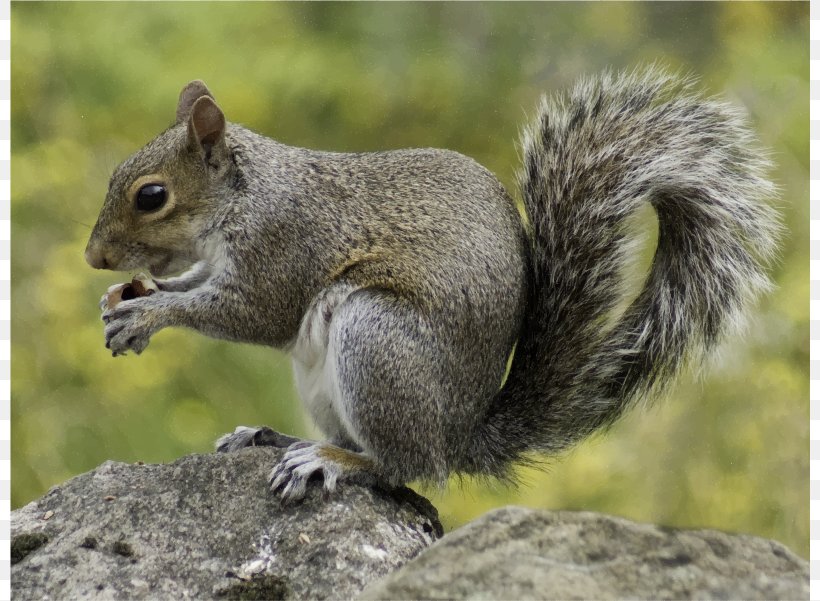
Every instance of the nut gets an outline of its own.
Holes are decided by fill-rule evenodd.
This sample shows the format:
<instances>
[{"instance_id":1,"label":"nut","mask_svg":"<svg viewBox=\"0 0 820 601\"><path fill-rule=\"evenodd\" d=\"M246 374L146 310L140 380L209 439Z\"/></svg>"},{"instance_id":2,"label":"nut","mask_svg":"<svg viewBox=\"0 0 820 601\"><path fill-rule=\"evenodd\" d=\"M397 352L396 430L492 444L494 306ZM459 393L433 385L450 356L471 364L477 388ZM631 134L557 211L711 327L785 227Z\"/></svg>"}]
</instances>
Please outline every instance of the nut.
<instances>
[{"instance_id":1,"label":"nut","mask_svg":"<svg viewBox=\"0 0 820 601\"><path fill-rule=\"evenodd\" d=\"M149 277L143 274L137 274L130 283L121 284L110 288L104 297L102 304L104 310L108 310L112 309L121 302L140 297L149 296L158 291L156 283Z\"/></svg>"}]
</instances>

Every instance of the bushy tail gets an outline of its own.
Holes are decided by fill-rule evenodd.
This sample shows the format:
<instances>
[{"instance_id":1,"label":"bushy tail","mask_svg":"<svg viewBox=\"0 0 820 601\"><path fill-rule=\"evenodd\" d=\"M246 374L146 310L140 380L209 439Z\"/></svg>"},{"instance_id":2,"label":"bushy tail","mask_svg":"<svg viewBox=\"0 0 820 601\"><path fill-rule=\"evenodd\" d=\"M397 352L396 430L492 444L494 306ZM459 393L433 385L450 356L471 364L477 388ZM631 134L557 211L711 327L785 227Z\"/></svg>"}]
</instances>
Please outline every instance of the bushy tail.
<instances>
[{"instance_id":1,"label":"bushy tail","mask_svg":"<svg viewBox=\"0 0 820 601\"><path fill-rule=\"evenodd\" d=\"M756 296L770 286L764 270L774 253L779 226L775 212L764 201L774 195L774 186L763 177L768 165L739 111L725 103L695 95L692 82L652 69L638 73L603 76L579 82L567 96L543 100L536 121L523 135L523 166L519 183L532 228L528 311L507 383L496 399L475 451L481 471L500 474L525 451L557 452L612 422L635 400L660 392L689 360L696 363L736 323ZM624 298L622 271L631 249L627 220L645 200L652 204L658 217L659 233L654 260L643 290L612 326L612 311Z\"/></svg>"}]
</instances>

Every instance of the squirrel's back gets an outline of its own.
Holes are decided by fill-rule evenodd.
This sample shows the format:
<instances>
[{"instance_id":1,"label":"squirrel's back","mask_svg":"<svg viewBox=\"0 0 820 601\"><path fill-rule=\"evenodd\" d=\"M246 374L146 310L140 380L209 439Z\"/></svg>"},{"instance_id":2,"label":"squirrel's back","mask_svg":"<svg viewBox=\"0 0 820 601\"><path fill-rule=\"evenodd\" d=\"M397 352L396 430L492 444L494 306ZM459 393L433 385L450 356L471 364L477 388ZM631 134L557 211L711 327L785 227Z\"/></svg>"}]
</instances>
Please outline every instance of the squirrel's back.
<instances>
[{"instance_id":1,"label":"squirrel's back","mask_svg":"<svg viewBox=\"0 0 820 601\"><path fill-rule=\"evenodd\" d=\"M230 125L228 141L240 157L251 144L255 161L262 173L244 176L252 182L249 194L273 203L288 197L311 215L311 229L323 237L321 247L327 247L329 238L338 242L330 275L357 279L363 285L391 287L403 287L402 293L414 296L419 303L435 303L451 293L451 282L463 279L464 289L481 296L518 297L514 304L520 304L524 283L525 237L520 216L510 195L492 173L472 159L454 151L430 148L361 153L324 152L286 146L235 125ZM477 296L469 301L480 304L485 301ZM247 173L252 165L243 165Z\"/></svg>"}]
</instances>

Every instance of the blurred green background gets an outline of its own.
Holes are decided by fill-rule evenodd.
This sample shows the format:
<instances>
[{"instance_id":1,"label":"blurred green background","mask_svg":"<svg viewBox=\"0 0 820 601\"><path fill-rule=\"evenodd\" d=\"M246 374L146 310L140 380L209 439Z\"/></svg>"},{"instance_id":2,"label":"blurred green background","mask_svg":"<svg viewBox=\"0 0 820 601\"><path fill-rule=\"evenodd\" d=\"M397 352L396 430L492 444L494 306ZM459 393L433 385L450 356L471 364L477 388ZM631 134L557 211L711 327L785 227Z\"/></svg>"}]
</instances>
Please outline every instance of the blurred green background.
<instances>
[{"instance_id":1,"label":"blurred green background","mask_svg":"<svg viewBox=\"0 0 820 601\"><path fill-rule=\"evenodd\" d=\"M578 75L656 61L701 76L705 88L747 108L763 144L771 150L788 234L774 275L779 289L763 301L746 338L729 341L711 369L683 380L666 402L634 412L607 434L584 443L545 473L521 470L526 485L517 490L473 482L454 482L446 491L428 490L449 529L503 504L602 511L675 526L712 527L773 537L808 557L808 223L808 3L372 4L13 3L12 11L12 212L13 224L12 505L17 508L51 487L106 460L166 462L191 452L210 452L214 438L240 424L266 424L298 435L314 435L294 393L288 357L279 351L215 341L181 329L160 332L143 355L113 359L105 349L97 301L108 286L131 276L91 270L83 261L83 251L114 166L172 122L179 88L195 77L206 81L229 118L288 144L339 151L365 151L401 147L446 146L478 159L511 188L517 163L516 135L541 93L566 88Z\"/></svg>"}]
</instances>

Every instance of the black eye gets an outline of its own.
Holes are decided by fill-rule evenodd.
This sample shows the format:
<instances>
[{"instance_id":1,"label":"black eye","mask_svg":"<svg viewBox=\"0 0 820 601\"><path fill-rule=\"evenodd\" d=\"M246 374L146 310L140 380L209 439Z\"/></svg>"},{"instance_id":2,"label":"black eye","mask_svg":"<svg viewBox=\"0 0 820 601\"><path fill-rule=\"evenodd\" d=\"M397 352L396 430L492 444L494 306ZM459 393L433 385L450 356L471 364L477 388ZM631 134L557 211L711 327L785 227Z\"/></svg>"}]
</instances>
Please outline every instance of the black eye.
<instances>
[{"instance_id":1,"label":"black eye","mask_svg":"<svg viewBox=\"0 0 820 601\"><path fill-rule=\"evenodd\" d=\"M152 211L157 209L165 204L167 197L167 192L164 186L156 184L148 184L139 189L136 198L136 208L141 211Z\"/></svg>"}]
</instances>

